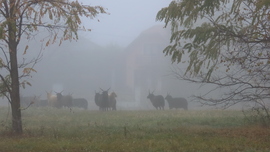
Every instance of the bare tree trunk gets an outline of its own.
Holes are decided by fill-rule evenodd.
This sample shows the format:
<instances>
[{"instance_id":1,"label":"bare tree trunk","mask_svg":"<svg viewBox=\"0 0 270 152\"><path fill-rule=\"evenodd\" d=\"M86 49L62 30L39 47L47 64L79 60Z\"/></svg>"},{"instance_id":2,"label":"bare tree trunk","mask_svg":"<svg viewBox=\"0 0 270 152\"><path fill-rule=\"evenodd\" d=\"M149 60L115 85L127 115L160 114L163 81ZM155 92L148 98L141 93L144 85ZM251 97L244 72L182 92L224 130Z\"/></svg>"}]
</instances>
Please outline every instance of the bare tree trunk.
<instances>
[{"instance_id":1,"label":"bare tree trunk","mask_svg":"<svg viewBox=\"0 0 270 152\"><path fill-rule=\"evenodd\" d=\"M19 81L18 73L17 54L17 47L16 42L10 42L10 58L11 68L10 72L11 78L11 89L10 96L11 100L12 116L12 127L13 131L17 134L22 134L22 122L21 117L20 100Z\"/></svg>"},{"instance_id":2,"label":"bare tree trunk","mask_svg":"<svg viewBox=\"0 0 270 152\"><path fill-rule=\"evenodd\" d=\"M14 133L18 135L23 133L22 126L21 112L20 105L20 95L19 86L20 88L19 79L18 69L17 54L17 48L18 44L16 41L17 36L16 35L17 30L16 28L16 24L15 5L16 0L10 0L10 9L8 29L9 43L8 43L10 58L10 69L11 83L11 87L10 96L11 100L12 120L12 129Z\"/></svg>"}]
</instances>

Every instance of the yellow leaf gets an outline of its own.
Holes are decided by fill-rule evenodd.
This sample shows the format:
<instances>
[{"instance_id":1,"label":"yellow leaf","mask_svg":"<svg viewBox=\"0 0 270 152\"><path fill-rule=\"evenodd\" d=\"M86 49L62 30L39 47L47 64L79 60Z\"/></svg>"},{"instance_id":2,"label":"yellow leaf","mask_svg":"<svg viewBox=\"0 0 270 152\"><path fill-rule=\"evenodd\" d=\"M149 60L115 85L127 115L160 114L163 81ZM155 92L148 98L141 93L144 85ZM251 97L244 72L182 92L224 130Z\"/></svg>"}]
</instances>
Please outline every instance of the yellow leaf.
<instances>
[{"instance_id":1,"label":"yellow leaf","mask_svg":"<svg viewBox=\"0 0 270 152\"><path fill-rule=\"evenodd\" d=\"M29 74L31 72L37 72L35 69L31 68L24 68L23 73Z\"/></svg>"},{"instance_id":2,"label":"yellow leaf","mask_svg":"<svg viewBox=\"0 0 270 152\"><path fill-rule=\"evenodd\" d=\"M55 34L53 41L53 43L55 43L57 36L57 34Z\"/></svg>"},{"instance_id":3,"label":"yellow leaf","mask_svg":"<svg viewBox=\"0 0 270 152\"><path fill-rule=\"evenodd\" d=\"M26 82L27 85L32 86L30 82Z\"/></svg>"},{"instance_id":4,"label":"yellow leaf","mask_svg":"<svg viewBox=\"0 0 270 152\"><path fill-rule=\"evenodd\" d=\"M50 40L48 40L46 44L47 47L50 43Z\"/></svg>"},{"instance_id":5,"label":"yellow leaf","mask_svg":"<svg viewBox=\"0 0 270 152\"><path fill-rule=\"evenodd\" d=\"M22 83L22 86L25 90L25 85L26 84Z\"/></svg>"},{"instance_id":6,"label":"yellow leaf","mask_svg":"<svg viewBox=\"0 0 270 152\"><path fill-rule=\"evenodd\" d=\"M25 55L27 50L28 50L29 46L27 45L25 48L23 55Z\"/></svg>"}]
</instances>

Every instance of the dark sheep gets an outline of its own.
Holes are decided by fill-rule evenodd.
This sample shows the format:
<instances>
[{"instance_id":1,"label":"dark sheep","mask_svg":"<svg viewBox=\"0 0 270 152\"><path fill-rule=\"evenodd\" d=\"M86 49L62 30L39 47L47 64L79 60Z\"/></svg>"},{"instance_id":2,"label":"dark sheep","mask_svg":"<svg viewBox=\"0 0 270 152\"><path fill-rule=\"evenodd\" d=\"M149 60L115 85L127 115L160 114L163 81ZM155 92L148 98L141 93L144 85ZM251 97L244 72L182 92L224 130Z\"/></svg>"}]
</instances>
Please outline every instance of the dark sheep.
<instances>
[{"instance_id":1,"label":"dark sheep","mask_svg":"<svg viewBox=\"0 0 270 152\"><path fill-rule=\"evenodd\" d=\"M102 91L101 95L100 96L100 107L102 111L107 111L109 107L109 100L108 91L110 88L106 90L105 91L101 89Z\"/></svg>"},{"instance_id":2,"label":"dark sheep","mask_svg":"<svg viewBox=\"0 0 270 152\"><path fill-rule=\"evenodd\" d=\"M188 103L186 99L184 98L179 98L181 97L175 98L174 99L171 95L167 94L168 95L164 98L167 100L169 106L169 110L170 109L176 108L174 109L182 108L186 110L188 110Z\"/></svg>"},{"instance_id":3,"label":"dark sheep","mask_svg":"<svg viewBox=\"0 0 270 152\"><path fill-rule=\"evenodd\" d=\"M94 101L95 99L95 103L99 108L100 111L101 109L101 94L99 92L95 92L95 97Z\"/></svg>"},{"instance_id":4,"label":"dark sheep","mask_svg":"<svg viewBox=\"0 0 270 152\"><path fill-rule=\"evenodd\" d=\"M108 102L109 106L108 105L109 109L116 110L116 98L117 96L115 92L113 92L109 94L109 104Z\"/></svg>"},{"instance_id":5,"label":"dark sheep","mask_svg":"<svg viewBox=\"0 0 270 152\"><path fill-rule=\"evenodd\" d=\"M72 100L73 100L71 95L67 95L63 96L61 93L57 93L56 96L57 96L57 100L59 105L58 104L57 108L65 107L70 108L74 105L72 105Z\"/></svg>"},{"instance_id":6,"label":"dark sheep","mask_svg":"<svg viewBox=\"0 0 270 152\"><path fill-rule=\"evenodd\" d=\"M110 88L106 90L101 89L102 92L101 93L97 93L96 91L95 96L95 102L98 107L99 105L99 110L106 111L109 109L109 97L108 92Z\"/></svg>"},{"instance_id":7,"label":"dark sheep","mask_svg":"<svg viewBox=\"0 0 270 152\"><path fill-rule=\"evenodd\" d=\"M157 110L160 109L160 110L163 109L164 110L165 103L164 98L162 95L154 95L153 92L151 94L149 90L149 95L147 96L148 100L149 98L152 104Z\"/></svg>"}]
</instances>

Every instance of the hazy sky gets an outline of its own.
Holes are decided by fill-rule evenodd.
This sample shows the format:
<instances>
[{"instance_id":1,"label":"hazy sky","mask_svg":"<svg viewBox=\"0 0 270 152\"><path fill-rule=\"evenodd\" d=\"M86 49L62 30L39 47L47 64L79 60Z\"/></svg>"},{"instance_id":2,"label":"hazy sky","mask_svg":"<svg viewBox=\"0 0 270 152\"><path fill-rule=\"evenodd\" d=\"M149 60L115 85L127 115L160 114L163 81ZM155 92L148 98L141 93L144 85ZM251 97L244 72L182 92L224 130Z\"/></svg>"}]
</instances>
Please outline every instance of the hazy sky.
<instances>
[{"instance_id":1,"label":"hazy sky","mask_svg":"<svg viewBox=\"0 0 270 152\"><path fill-rule=\"evenodd\" d=\"M117 44L121 46L127 46L131 42L143 31L149 28L154 25L159 24L165 24L155 20L157 12L163 7L167 7L172 0L80 0L83 4L94 5L99 5L107 8L110 15L98 15L99 23L96 19L92 20L85 20L84 23L87 27L92 29L92 32L86 32L80 34L86 37L92 41L100 45Z\"/></svg>"}]
</instances>

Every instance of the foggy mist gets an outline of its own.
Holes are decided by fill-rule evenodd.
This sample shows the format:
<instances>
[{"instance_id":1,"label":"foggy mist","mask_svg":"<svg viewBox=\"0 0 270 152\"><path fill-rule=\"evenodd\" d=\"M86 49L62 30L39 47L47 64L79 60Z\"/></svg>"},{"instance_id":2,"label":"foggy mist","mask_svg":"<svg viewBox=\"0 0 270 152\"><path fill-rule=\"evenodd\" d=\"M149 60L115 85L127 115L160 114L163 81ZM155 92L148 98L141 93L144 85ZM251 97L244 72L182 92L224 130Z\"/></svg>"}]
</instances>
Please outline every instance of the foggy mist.
<instances>
[{"instance_id":1,"label":"foggy mist","mask_svg":"<svg viewBox=\"0 0 270 152\"><path fill-rule=\"evenodd\" d=\"M96 19L92 20L83 20L83 25L92 30L91 32L79 32L79 40L71 42L67 41L60 46L56 43L42 49L42 42L38 41L44 37L41 33L35 40L28 42L22 42L18 59L22 62L22 58L29 60L36 57L41 50L42 55L41 60L33 67L38 73L32 73L32 77L26 79L32 84L25 89L21 89L21 96L38 96L42 99L46 99L46 92L51 91L54 93L63 91L64 95L71 94L75 98L84 98L88 100L89 109L98 109L94 102L94 94L102 89L110 89L109 92L115 91L117 95L117 105L118 109L155 109L147 97L149 91L165 96L168 92L174 97L183 97L190 101L189 105L196 105L192 108L197 109L199 106L191 102L191 95L200 94L204 88L197 85L177 80L172 73L172 64L169 56L165 56L162 51L169 43L170 33L170 29L165 29L163 23L155 21L156 14L162 7L166 7L170 2L170 0L139 0L135 1L131 0L113 0L115 1L105 0L96 1L90 0L81 0L84 4L95 5L100 5L108 9L109 15L104 15L98 16L99 22ZM27 43L29 46L29 50L25 56L22 51ZM186 65L181 64L177 66L184 70ZM167 109L167 102L165 108Z\"/></svg>"},{"instance_id":2,"label":"foggy mist","mask_svg":"<svg viewBox=\"0 0 270 152\"><path fill-rule=\"evenodd\" d=\"M154 25L164 24L160 22L156 22L155 18L158 11L162 8L168 6L171 0L135 0L137 1L131 0L113 0L115 1L107 0L101 0L97 1L93 0L79 0L85 4L94 5L98 5L102 6L107 9L107 11L111 14L107 15L104 14L97 17L101 22L97 22L96 20L84 20L83 24L87 27L93 30L90 32L85 32L80 34L85 37L86 37L93 42L103 46L110 44L116 44L125 47L129 45L142 31L147 29Z\"/></svg>"}]
</instances>

